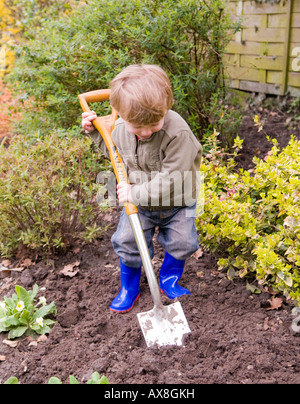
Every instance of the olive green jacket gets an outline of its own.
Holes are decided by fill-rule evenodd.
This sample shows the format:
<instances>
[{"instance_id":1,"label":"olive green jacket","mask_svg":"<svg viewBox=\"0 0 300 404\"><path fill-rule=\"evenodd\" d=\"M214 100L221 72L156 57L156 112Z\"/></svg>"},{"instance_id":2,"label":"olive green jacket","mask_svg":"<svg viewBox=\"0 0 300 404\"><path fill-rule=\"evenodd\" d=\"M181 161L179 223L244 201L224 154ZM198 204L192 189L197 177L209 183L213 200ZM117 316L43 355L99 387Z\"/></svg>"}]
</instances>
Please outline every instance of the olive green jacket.
<instances>
[{"instance_id":1,"label":"olive green jacket","mask_svg":"<svg viewBox=\"0 0 300 404\"><path fill-rule=\"evenodd\" d=\"M126 130L124 122L121 118L117 120L112 135L112 140L119 152L127 169L129 181L132 185L131 194L134 204L150 210L162 210L177 206L189 206L195 204L199 190L199 171L202 154L202 147L183 118L177 113L171 110L166 115L162 129L154 134L148 139L141 140ZM96 130L90 135L107 157L108 153L100 134Z\"/></svg>"}]
</instances>

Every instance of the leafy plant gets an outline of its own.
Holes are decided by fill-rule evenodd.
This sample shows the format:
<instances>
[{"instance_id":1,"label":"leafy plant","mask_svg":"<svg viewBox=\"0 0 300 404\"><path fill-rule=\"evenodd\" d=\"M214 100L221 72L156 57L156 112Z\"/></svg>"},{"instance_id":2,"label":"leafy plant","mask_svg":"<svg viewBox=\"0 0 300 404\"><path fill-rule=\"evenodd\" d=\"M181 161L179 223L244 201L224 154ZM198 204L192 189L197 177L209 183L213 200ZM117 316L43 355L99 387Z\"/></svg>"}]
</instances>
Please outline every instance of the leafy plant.
<instances>
[{"instance_id":1,"label":"leafy plant","mask_svg":"<svg viewBox=\"0 0 300 404\"><path fill-rule=\"evenodd\" d=\"M98 173L104 168L99 161L99 152L91 148L91 140L74 136L71 132L62 132L49 135L42 139L38 133L33 136L15 136L10 144L9 148L5 148L3 144L0 148L0 214L1 218L0 227L0 250L3 256L13 255L21 245L44 254L66 249L71 246L74 240L91 241L101 233L102 229L97 223L97 219L100 209L94 200L96 187L95 181Z\"/></svg>"},{"instance_id":2,"label":"leafy plant","mask_svg":"<svg viewBox=\"0 0 300 404\"><path fill-rule=\"evenodd\" d=\"M133 63L155 63L164 68L168 74L173 86L175 102L174 109L186 119L196 134L202 136L210 122L210 116L216 114L210 101L214 93L219 100L225 97L225 87L223 81L223 61L222 56L232 33L238 26L230 18L226 8L226 3L221 0L209 0L205 1L139 0L101 1L90 0L86 2L79 2L69 13L53 19L47 16L37 31L35 27L30 35L30 41L21 43L16 49L17 59L16 66L10 78L24 104L25 112L19 128L23 133L35 130L52 131L56 126L70 128L79 121L81 115L77 97L79 93L102 88L107 88L111 79L124 67Z\"/></svg>"},{"instance_id":3,"label":"leafy plant","mask_svg":"<svg viewBox=\"0 0 300 404\"><path fill-rule=\"evenodd\" d=\"M217 127L219 135L219 140L225 150L230 150L235 143L239 129L242 117L240 113L238 108L236 108L236 104L229 102L229 100L224 98L220 95L220 91L215 92L217 93L212 94L210 101L209 108L209 120L210 124L208 126L207 131L205 131L202 141L204 147L207 147L205 140L206 140L206 135L210 136L211 132Z\"/></svg>"},{"instance_id":4,"label":"leafy plant","mask_svg":"<svg viewBox=\"0 0 300 404\"><path fill-rule=\"evenodd\" d=\"M4 384L19 384L18 381L18 379L17 378L13 376L14 377L11 377L4 382Z\"/></svg>"},{"instance_id":5,"label":"leafy plant","mask_svg":"<svg viewBox=\"0 0 300 404\"><path fill-rule=\"evenodd\" d=\"M256 166L252 172L241 170L236 172L234 160L223 161L218 158L220 151L217 141L204 160L201 169L205 174L205 207L204 214L197 218L197 226L199 233L200 242L210 250L216 253L220 269L226 269L229 278L255 276L261 285L267 285L300 303L300 192L300 142L292 137L287 147L280 152L276 139L272 140L273 146L267 157L263 161L255 157ZM257 118L257 126L261 131L261 124Z\"/></svg>"},{"instance_id":6,"label":"leafy plant","mask_svg":"<svg viewBox=\"0 0 300 404\"><path fill-rule=\"evenodd\" d=\"M297 128L299 124L300 118L300 96L297 97L292 99L292 100L288 108L288 113L291 114L289 118L287 119L286 123L288 126Z\"/></svg>"},{"instance_id":7,"label":"leafy plant","mask_svg":"<svg viewBox=\"0 0 300 404\"><path fill-rule=\"evenodd\" d=\"M110 384L106 376L100 376L99 372L94 372L92 375L90 380L88 380L86 384ZM48 382L48 384L63 384L61 380L59 378L55 377L51 377ZM3 384L19 384L18 379L15 377L11 377ZM76 378L70 374L69 379L69 384L80 384Z\"/></svg>"},{"instance_id":8,"label":"leafy plant","mask_svg":"<svg viewBox=\"0 0 300 404\"><path fill-rule=\"evenodd\" d=\"M11 299L5 296L4 301L0 301L0 332L8 332L8 338L12 339L20 337L25 334L35 333L40 334L46 334L50 332L50 326L56 322L54 320L44 318L48 315L57 313L55 304L52 301L48 306L46 303L46 299L43 297L40 298L38 303L34 305L34 301L38 292L38 286L35 284L32 291L27 291L22 287L16 284L15 289L16 293L12 295Z\"/></svg>"},{"instance_id":9,"label":"leafy plant","mask_svg":"<svg viewBox=\"0 0 300 404\"><path fill-rule=\"evenodd\" d=\"M97 372L94 372L92 375L90 380L88 380L86 384L109 384L109 382L106 376L99 376L101 375ZM48 382L48 384L63 384L61 380L59 378L55 377L51 377ZM69 384L80 384L76 378L72 375L70 375L69 378Z\"/></svg>"}]
</instances>

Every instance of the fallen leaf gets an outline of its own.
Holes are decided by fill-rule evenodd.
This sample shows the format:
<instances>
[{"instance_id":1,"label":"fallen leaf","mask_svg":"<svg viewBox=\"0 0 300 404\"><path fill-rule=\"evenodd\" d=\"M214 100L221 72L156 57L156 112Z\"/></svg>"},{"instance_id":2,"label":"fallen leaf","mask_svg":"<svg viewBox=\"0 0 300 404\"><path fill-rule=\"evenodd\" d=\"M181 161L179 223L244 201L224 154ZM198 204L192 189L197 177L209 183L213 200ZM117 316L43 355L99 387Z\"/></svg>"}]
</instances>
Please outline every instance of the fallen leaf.
<instances>
[{"instance_id":1,"label":"fallen leaf","mask_svg":"<svg viewBox=\"0 0 300 404\"><path fill-rule=\"evenodd\" d=\"M29 258L27 258L22 260L19 263L19 265L22 267L28 268L30 266L35 264L34 261L33 261Z\"/></svg>"},{"instance_id":2,"label":"fallen leaf","mask_svg":"<svg viewBox=\"0 0 300 404\"><path fill-rule=\"evenodd\" d=\"M8 271L22 272L25 268L26 267L18 267L14 268L9 268Z\"/></svg>"},{"instance_id":3,"label":"fallen leaf","mask_svg":"<svg viewBox=\"0 0 300 404\"><path fill-rule=\"evenodd\" d=\"M10 270L6 267L1 264L0 265L0 275L1 273L2 277L6 277L10 276Z\"/></svg>"},{"instance_id":4,"label":"fallen leaf","mask_svg":"<svg viewBox=\"0 0 300 404\"><path fill-rule=\"evenodd\" d=\"M37 341L34 341L30 342L28 346L37 346L38 345Z\"/></svg>"},{"instance_id":5,"label":"fallen leaf","mask_svg":"<svg viewBox=\"0 0 300 404\"><path fill-rule=\"evenodd\" d=\"M261 293L261 289L260 289L257 287L251 284L247 283L246 286L246 290L247 290L254 294L259 294Z\"/></svg>"},{"instance_id":6,"label":"fallen leaf","mask_svg":"<svg viewBox=\"0 0 300 404\"><path fill-rule=\"evenodd\" d=\"M60 272L62 274L69 277L73 277L79 272L79 268L74 269L76 268L74 267L78 267L80 265L80 261L76 261L76 262L69 264L65 266L64 267Z\"/></svg>"},{"instance_id":7,"label":"fallen leaf","mask_svg":"<svg viewBox=\"0 0 300 404\"><path fill-rule=\"evenodd\" d=\"M269 304L270 302L270 307L265 310L272 310L276 309L277 310L282 306L283 300L281 298L277 297L273 297L273 298L268 300Z\"/></svg>"},{"instance_id":8,"label":"fallen leaf","mask_svg":"<svg viewBox=\"0 0 300 404\"><path fill-rule=\"evenodd\" d=\"M288 117L285 122L285 125L289 125L291 122L293 118L294 117Z\"/></svg>"},{"instance_id":9,"label":"fallen leaf","mask_svg":"<svg viewBox=\"0 0 300 404\"><path fill-rule=\"evenodd\" d=\"M2 342L7 345L13 348L15 348L18 344L18 342L17 341L13 341L5 339L2 341Z\"/></svg>"},{"instance_id":10,"label":"fallen leaf","mask_svg":"<svg viewBox=\"0 0 300 404\"><path fill-rule=\"evenodd\" d=\"M112 214L106 213L103 218L104 221L108 221L108 222L112 221L113 217Z\"/></svg>"},{"instance_id":11,"label":"fallen leaf","mask_svg":"<svg viewBox=\"0 0 300 404\"><path fill-rule=\"evenodd\" d=\"M37 342L43 342L47 340L49 338L44 334L40 335L37 339Z\"/></svg>"},{"instance_id":12,"label":"fallen leaf","mask_svg":"<svg viewBox=\"0 0 300 404\"><path fill-rule=\"evenodd\" d=\"M5 277L9 277L10 276L12 271L19 272L23 271L25 267L17 268L8 268L4 266L1 263L0 266L0 272L1 276L5 278Z\"/></svg>"},{"instance_id":13,"label":"fallen leaf","mask_svg":"<svg viewBox=\"0 0 300 404\"><path fill-rule=\"evenodd\" d=\"M25 359L21 364L22 368L23 366L23 371L24 373L27 372L28 367Z\"/></svg>"},{"instance_id":14,"label":"fallen leaf","mask_svg":"<svg viewBox=\"0 0 300 404\"><path fill-rule=\"evenodd\" d=\"M196 259L198 259L203 256L203 251L200 247L197 251L192 254L192 256Z\"/></svg>"},{"instance_id":15,"label":"fallen leaf","mask_svg":"<svg viewBox=\"0 0 300 404\"><path fill-rule=\"evenodd\" d=\"M6 356L2 355L0 355L0 361L5 361L6 360Z\"/></svg>"},{"instance_id":16,"label":"fallen leaf","mask_svg":"<svg viewBox=\"0 0 300 404\"><path fill-rule=\"evenodd\" d=\"M273 289L273 288L269 286L265 286L264 291L265 291L271 295L276 295L278 292Z\"/></svg>"},{"instance_id":17,"label":"fallen leaf","mask_svg":"<svg viewBox=\"0 0 300 404\"><path fill-rule=\"evenodd\" d=\"M270 328L268 323L269 319L269 317L266 317L264 321L263 329L266 331Z\"/></svg>"},{"instance_id":18,"label":"fallen leaf","mask_svg":"<svg viewBox=\"0 0 300 404\"><path fill-rule=\"evenodd\" d=\"M11 261L7 259L5 260L3 260L0 265L2 265L6 267L9 267L11 265Z\"/></svg>"}]
</instances>

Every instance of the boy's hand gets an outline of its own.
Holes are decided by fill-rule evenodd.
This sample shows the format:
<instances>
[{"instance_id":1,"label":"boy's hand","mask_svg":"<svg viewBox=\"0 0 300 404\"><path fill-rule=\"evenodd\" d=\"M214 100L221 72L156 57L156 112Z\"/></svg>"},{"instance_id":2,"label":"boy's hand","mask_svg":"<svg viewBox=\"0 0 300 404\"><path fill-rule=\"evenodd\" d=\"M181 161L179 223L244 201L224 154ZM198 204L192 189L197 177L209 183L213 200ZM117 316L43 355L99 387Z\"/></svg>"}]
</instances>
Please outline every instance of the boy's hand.
<instances>
[{"instance_id":1,"label":"boy's hand","mask_svg":"<svg viewBox=\"0 0 300 404\"><path fill-rule=\"evenodd\" d=\"M132 185L129 184L125 182L120 182L117 186L117 192L118 198L121 203L130 202L132 202L130 192Z\"/></svg>"},{"instance_id":2,"label":"boy's hand","mask_svg":"<svg viewBox=\"0 0 300 404\"><path fill-rule=\"evenodd\" d=\"M82 113L82 128L86 131L90 133L94 131L95 129L94 125L91 122L97 118L97 114L93 111L90 112L86 112Z\"/></svg>"}]
</instances>

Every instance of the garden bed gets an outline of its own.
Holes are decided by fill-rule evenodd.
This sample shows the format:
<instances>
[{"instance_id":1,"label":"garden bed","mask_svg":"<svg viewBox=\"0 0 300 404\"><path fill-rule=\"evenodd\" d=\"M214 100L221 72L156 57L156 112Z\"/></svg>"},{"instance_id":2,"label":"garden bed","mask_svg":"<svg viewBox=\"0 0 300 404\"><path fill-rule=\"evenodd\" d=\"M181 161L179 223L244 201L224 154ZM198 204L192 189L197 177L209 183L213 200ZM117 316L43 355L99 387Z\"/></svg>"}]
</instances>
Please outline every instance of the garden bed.
<instances>
[{"instance_id":1,"label":"garden bed","mask_svg":"<svg viewBox=\"0 0 300 404\"><path fill-rule=\"evenodd\" d=\"M224 273L218 272L215 257L206 252L199 258L192 257L188 259L181 283L191 291L191 295L181 297L180 301L192 331L186 338L182 347L147 348L137 318L137 314L154 308L144 274L141 281L141 297L131 312L122 315L109 312L109 304L119 290L119 261L111 246L110 238L117 225L120 211L117 207L102 214L101 221L109 225L107 232L93 244L76 246L65 255L55 257L46 262L20 251L18 259L12 260L12 266L26 266L22 272L10 272L0 279L0 299L13 293L15 284L19 284L30 290L36 282L49 302L53 300L58 310L57 321L47 339L40 342L25 338L20 339L14 348L2 342L8 337L0 333L0 383L15 375L21 384L46 384L51 376L57 376L66 384L71 373L84 384L95 371L106 375L110 383L124 384L239 383L300 383L299 349L300 335L292 330L292 307L282 297L282 303L277 310L270 306L271 294L264 290L259 296L247 290L245 280L229 281ZM255 154L263 158L271 146L253 124L253 112L243 119L240 136L245 139L244 149L239 158L239 165L247 169L252 167L252 158ZM280 145L284 146L293 132L300 139L300 129L289 130L285 124L288 116L278 111L265 113L261 112L265 122L265 129L269 135L278 138ZM163 258L163 252L157 244L154 265L157 274ZM75 275L71 277L61 273L65 266L74 263ZM170 301L163 297L164 304Z\"/></svg>"}]
</instances>

